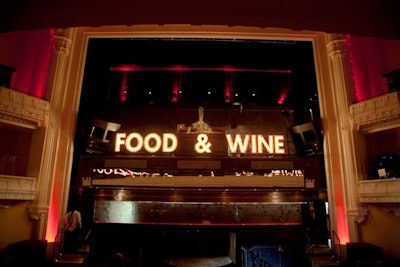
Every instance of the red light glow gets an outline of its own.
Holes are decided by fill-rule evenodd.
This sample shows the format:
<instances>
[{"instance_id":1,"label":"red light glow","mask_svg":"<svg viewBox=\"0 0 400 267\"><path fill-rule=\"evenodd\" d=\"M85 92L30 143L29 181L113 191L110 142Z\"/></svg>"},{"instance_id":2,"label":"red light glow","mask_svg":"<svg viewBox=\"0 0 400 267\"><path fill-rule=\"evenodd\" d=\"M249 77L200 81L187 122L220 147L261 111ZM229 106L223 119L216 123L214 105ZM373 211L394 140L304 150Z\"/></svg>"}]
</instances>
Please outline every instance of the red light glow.
<instances>
[{"instance_id":1,"label":"red light glow","mask_svg":"<svg viewBox=\"0 0 400 267\"><path fill-rule=\"evenodd\" d=\"M344 200L344 196L338 196L340 195L336 193L335 200L336 218L337 234L341 242L341 244L345 244L350 241L349 235L348 222L347 218L345 205Z\"/></svg>"},{"instance_id":2,"label":"red light glow","mask_svg":"<svg viewBox=\"0 0 400 267\"><path fill-rule=\"evenodd\" d=\"M384 51L382 40L378 40L377 38L350 36L348 35L345 40L347 46L347 50L349 55L352 73L352 77L354 85L354 97L356 101L362 101L388 92L386 80L381 76L386 70L386 66L384 61L385 57L382 51Z\"/></svg>"},{"instance_id":3,"label":"red light glow","mask_svg":"<svg viewBox=\"0 0 400 267\"><path fill-rule=\"evenodd\" d=\"M277 102L277 103L281 105L284 104L286 99L289 92L289 88L285 87L284 87L282 88L281 89L280 95Z\"/></svg>"},{"instance_id":4,"label":"red light glow","mask_svg":"<svg viewBox=\"0 0 400 267\"><path fill-rule=\"evenodd\" d=\"M126 102L127 98L127 88L128 72L124 72L126 71L122 72L122 79L120 93L120 101L122 102Z\"/></svg>"},{"instance_id":5,"label":"red light glow","mask_svg":"<svg viewBox=\"0 0 400 267\"><path fill-rule=\"evenodd\" d=\"M15 88L30 95L40 98L45 98L47 91L46 87L49 67L54 47L54 30L41 30L39 31L34 31L20 32L18 40L18 56L16 60L16 70L13 74L10 84L10 87Z\"/></svg>"},{"instance_id":6,"label":"red light glow","mask_svg":"<svg viewBox=\"0 0 400 267\"><path fill-rule=\"evenodd\" d=\"M189 67L180 65L168 67L148 67L133 65L118 65L110 68L111 71L176 71L180 72L187 71L211 71L234 72L250 72L271 73L275 73L290 74L292 70L282 69L263 69L245 68L223 67Z\"/></svg>"},{"instance_id":7,"label":"red light glow","mask_svg":"<svg viewBox=\"0 0 400 267\"><path fill-rule=\"evenodd\" d=\"M181 89L182 83L182 73L180 70L173 84L172 91L172 97L171 102L175 103L178 102L178 97L180 93L179 90Z\"/></svg>"},{"instance_id":8,"label":"red light glow","mask_svg":"<svg viewBox=\"0 0 400 267\"><path fill-rule=\"evenodd\" d=\"M255 223L249 222L241 222L240 224L236 223L216 223L205 220L202 222L172 222L174 221L168 222L158 222L148 221L133 223L136 225L153 225L186 226L199 226L203 225L224 226L239 226L237 225L244 226L299 226L303 225L301 223L293 222L253 222ZM93 222L98 223L107 223L107 222L100 220L96 220Z\"/></svg>"},{"instance_id":9,"label":"red light glow","mask_svg":"<svg viewBox=\"0 0 400 267\"><path fill-rule=\"evenodd\" d=\"M47 223L46 234L46 240L49 242L53 242L58 232L59 227L58 226L60 214L61 204L61 194L62 193L56 192L61 190L53 190L55 189L55 185L53 183L52 191L50 199L50 203L49 207Z\"/></svg>"},{"instance_id":10,"label":"red light glow","mask_svg":"<svg viewBox=\"0 0 400 267\"><path fill-rule=\"evenodd\" d=\"M233 90L233 80L232 73L230 72L228 72L226 78L225 86L224 91L224 100L226 103L230 103L232 101L231 97Z\"/></svg>"}]
</instances>

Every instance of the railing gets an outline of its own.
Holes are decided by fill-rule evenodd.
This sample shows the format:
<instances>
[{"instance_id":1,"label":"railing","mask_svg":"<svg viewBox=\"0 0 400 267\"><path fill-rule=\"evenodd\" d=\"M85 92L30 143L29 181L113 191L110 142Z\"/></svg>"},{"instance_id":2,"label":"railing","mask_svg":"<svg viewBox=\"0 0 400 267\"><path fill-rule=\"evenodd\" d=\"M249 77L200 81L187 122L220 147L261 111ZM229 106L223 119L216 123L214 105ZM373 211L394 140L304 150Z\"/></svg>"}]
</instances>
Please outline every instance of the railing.
<instances>
[{"instance_id":1,"label":"railing","mask_svg":"<svg viewBox=\"0 0 400 267\"><path fill-rule=\"evenodd\" d=\"M53 262L59 261L63 255L63 250L64 236L65 232L64 228L61 228L58 232L55 238L54 244L53 255ZM89 253L89 243L88 241L92 232L90 228L84 237L81 241L80 245L80 249L78 250L77 254L82 254L83 258L83 260L82 267L86 266L86 260Z\"/></svg>"},{"instance_id":2,"label":"railing","mask_svg":"<svg viewBox=\"0 0 400 267\"><path fill-rule=\"evenodd\" d=\"M339 237L335 231L331 231L331 239L332 245L331 243L333 256L336 260L341 261L342 261L341 244L340 238ZM336 247L336 245L338 247L338 251Z\"/></svg>"},{"instance_id":3,"label":"railing","mask_svg":"<svg viewBox=\"0 0 400 267\"><path fill-rule=\"evenodd\" d=\"M243 255L243 265L244 267L248 267L248 264L247 259L249 255L251 258L251 267L272 267L272 264L271 264L263 258L263 257L252 252L248 249L244 247L242 247Z\"/></svg>"},{"instance_id":4,"label":"railing","mask_svg":"<svg viewBox=\"0 0 400 267\"><path fill-rule=\"evenodd\" d=\"M307 241L307 255L309 256L310 266L313 267L314 265L314 247L312 243L307 231L305 230L307 229L303 229L304 235Z\"/></svg>"},{"instance_id":5,"label":"railing","mask_svg":"<svg viewBox=\"0 0 400 267\"><path fill-rule=\"evenodd\" d=\"M39 127L43 127L47 126L50 110L50 105L48 101L27 94L16 90L0 86L0 120L7 124L30 129L35 129Z\"/></svg>"},{"instance_id":6,"label":"railing","mask_svg":"<svg viewBox=\"0 0 400 267\"><path fill-rule=\"evenodd\" d=\"M64 232L64 228L61 228L57 233L57 234L55 237L55 238L53 246L53 261L57 260L60 256L63 250L62 248L63 246Z\"/></svg>"},{"instance_id":7,"label":"railing","mask_svg":"<svg viewBox=\"0 0 400 267\"><path fill-rule=\"evenodd\" d=\"M35 196L36 192L36 188L35 186L36 182L36 178L32 177L18 176L6 175L0 174L0 199L5 200L5 199L10 200L33 200ZM7 206L3 206L4 209Z\"/></svg>"}]
</instances>

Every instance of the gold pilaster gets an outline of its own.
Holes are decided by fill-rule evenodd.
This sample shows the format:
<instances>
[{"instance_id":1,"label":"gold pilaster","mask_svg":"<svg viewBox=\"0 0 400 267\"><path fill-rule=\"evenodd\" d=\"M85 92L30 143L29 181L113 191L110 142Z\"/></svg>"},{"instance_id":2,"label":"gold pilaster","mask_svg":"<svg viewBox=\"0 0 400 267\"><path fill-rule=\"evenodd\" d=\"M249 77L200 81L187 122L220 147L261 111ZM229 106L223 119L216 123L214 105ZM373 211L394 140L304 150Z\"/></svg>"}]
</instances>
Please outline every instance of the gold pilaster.
<instances>
[{"instance_id":1,"label":"gold pilaster","mask_svg":"<svg viewBox=\"0 0 400 267\"><path fill-rule=\"evenodd\" d=\"M337 34L327 34L327 49L330 61L334 94L335 97L334 102L338 133L340 145L339 149L342 181L333 181L335 189L335 197L343 197L344 206L347 216L347 220L350 242L357 242L359 238L358 235L358 227L356 222L359 221L360 214L357 187L357 183L359 179L358 175L359 171L362 167L360 162L363 162L362 157L364 149L362 143L362 136L353 130L349 116L349 106L353 103L354 82L353 84L350 56L348 52L346 44L347 40L345 35Z\"/></svg>"},{"instance_id":2,"label":"gold pilaster","mask_svg":"<svg viewBox=\"0 0 400 267\"><path fill-rule=\"evenodd\" d=\"M51 60L48 81L48 96L50 107L49 122L47 127L43 130L35 132L33 136L33 142L39 143L43 145L40 151L39 146L30 155L41 159L39 170L32 169L31 172L37 172L39 192L37 202L31 209L39 214L38 218L38 239L45 239L47 235L46 229L50 220L55 224L54 219L60 211L60 205L52 205L52 203L61 202L62 195L64 192L64 186L66 162L67 159L62 160L59 156L60 151L66 149L62 141L62 127L61 129L65 94L65 85L67 78L68 55L70 51L71 41L68 30L59 29L54 32L54 48Z\"/></svg>"}]
</instances>

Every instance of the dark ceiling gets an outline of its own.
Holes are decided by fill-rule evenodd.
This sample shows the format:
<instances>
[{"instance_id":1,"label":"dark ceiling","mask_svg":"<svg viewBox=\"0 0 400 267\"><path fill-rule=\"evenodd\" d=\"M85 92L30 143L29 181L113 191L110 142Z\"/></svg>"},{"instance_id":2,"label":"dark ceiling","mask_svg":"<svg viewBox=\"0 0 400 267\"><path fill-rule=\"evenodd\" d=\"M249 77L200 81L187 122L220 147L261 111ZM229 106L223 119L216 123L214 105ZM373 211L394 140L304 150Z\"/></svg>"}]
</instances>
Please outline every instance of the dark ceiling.
<instances>
[{"instance_id":1,"label":"dark ceiling","mask_svg":"<svg viewBox=\"0 0 400 267\"><path fill-rule=\"evenodd\" d=\"M87 108L83 115L88 116L92 112L97 112L96 116L110 113L109 109L114 110L122 104L119 99L122 77L122 72L128 72L127 85L128 96L122 105L125 109L128 106L137 107L150 104L154 106L171 106L172 88L176 85L179 89L179 99L172 106L213 106L226 107L224 96L228 86L232 92L232 103L241 103L247 107L289 108L303 111L311 100L317 100L317 90L312 45L310 41L270 41L244 40L174 39L108 39L94 38L89 42L81 100L81 106Z\"/></svg>"},{"instance_id":2,"label":"dark ceiling","mask_svg":"<svg viewBox=\"0 0 400 267\"><path fill-rule=\"evenodd\" d=\"M362 36L381 37L387 39L400 39L400 1L394 0L336 0L332 1L310 0L297 1L293 0L268 1L252 0L243 1L237 0L195 0L143 1L121 0L117 1L101 0L76 0L64 1L44 0L40 1L26 0L1 0L0 5L0 32L42 29L60 27L122 25L153 24L176 24L245 26L266 27L279 27L297 30L309 30L322 31L330 33L344 33Z\"/></svg>"}]
</instances>

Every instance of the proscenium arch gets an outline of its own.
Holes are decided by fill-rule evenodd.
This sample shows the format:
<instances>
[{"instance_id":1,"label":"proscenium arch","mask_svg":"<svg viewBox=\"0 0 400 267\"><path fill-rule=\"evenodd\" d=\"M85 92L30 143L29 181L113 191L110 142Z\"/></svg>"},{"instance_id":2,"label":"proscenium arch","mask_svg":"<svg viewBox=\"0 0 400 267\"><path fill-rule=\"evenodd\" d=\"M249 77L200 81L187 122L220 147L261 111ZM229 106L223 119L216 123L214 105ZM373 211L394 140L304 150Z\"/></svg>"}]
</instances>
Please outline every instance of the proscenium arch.
<instances>
[{"instance_id":1,"label":"proscenium arch","mask_svg":"<svg viewBox=\"0 0 400 267\"><path fill-rule=\"evenodd\" d=\"M235 27L206 25L197 26L191 25L139 25L135 26L110 26L93 28L89 27L69 28L64 30L60 29L55 33L72 42L65 68L67 78L63 85L56 88L49 88L49 90L64 90L63 98L63 112L71 115L61 122L62 128L67 129L69 141L74 139L84 72L88 43L91 38L208 38L222 38L227 40L232 39L299 41L312 41L321 119L324 135L324 151L328 196L328 200L331 204L329 213L331 226L331 230L335 231L343 242L349 241L349 237L345 207L336 207L337 198L341 198L341 203L345 203L345 196L343 184L343 174L340 153L340 133L335 113L335 97L332 83L333 75L331 69L327 48L328 40L326 33L310 31L294 31L276 28ZM58 216L58 223L50 222L50 216L42 227L46 227L46 238L51 241L55 238L48 233L56 233L57 224L62 222L62 216L66 210L68 199L73 157L73 142L69 142L65 155L58 155L57 160L64 157L69 164L59 164L63 166L57 170L64 175L62 181L53 181L52 189L63 193L59 207L53 207L54 211ZM53 76L49 79L58 79ZM53 203L49 203L50 208Z\"/></svg>"}]
</instances>

